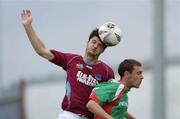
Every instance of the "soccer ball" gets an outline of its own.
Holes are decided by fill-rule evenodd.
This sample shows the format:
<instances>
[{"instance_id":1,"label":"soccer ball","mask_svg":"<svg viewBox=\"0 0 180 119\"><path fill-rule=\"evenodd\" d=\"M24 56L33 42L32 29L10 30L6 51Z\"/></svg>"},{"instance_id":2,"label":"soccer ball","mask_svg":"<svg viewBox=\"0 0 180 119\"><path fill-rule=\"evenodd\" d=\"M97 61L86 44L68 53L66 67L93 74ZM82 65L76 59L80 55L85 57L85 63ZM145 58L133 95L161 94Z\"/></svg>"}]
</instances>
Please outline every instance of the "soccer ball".
<instances>
[{"instance_id":1,"label":"soccer ball","mask_svg":"<svg viewBox=\"0 0 180 119\"><path fill-rule=\"evenodd\" d=\"M102 42L105 43L106 46L114 46L118 44L121 40L122 34L120 29L115 23L111 22L108 22L103 25L99 27L98 33Z\"/></svg>"}]
</instances>

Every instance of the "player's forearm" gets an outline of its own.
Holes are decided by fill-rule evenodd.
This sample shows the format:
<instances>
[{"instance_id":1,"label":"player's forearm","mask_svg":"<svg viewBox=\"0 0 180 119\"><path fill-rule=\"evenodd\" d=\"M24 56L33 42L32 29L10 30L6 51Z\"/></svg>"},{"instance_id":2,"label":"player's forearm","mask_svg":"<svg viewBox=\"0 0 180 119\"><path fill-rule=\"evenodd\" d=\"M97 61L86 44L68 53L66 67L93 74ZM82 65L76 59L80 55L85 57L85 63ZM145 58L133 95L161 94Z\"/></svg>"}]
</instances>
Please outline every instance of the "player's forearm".
<instances>
[{"instance_id":1,"label":"player's forearm","mask_svg":"<svg viewBox=\"0 0 180 119\"><path fill-rule=\"evenodd\" d=\"M24 25L25 30L30 41L35 51L40 55L44 54L43 53L44 48L45 50L45 46L42 42L38 37L35 32L32 26L30 25L26 25L25 27Z\"/></svg>"},{"instance_id":2,"label":"player's forearm","mask_svg":"<svg viewBox=\"0 0 180 119\"><path fill-rule=\"evenodd\" d=\"M87 105L88 110L92 112L93 114L102 118L103 119L113 119L109 114L105 112L101 106L94 101L92 100L90 100Z\"/></svg>"}]
</instances>

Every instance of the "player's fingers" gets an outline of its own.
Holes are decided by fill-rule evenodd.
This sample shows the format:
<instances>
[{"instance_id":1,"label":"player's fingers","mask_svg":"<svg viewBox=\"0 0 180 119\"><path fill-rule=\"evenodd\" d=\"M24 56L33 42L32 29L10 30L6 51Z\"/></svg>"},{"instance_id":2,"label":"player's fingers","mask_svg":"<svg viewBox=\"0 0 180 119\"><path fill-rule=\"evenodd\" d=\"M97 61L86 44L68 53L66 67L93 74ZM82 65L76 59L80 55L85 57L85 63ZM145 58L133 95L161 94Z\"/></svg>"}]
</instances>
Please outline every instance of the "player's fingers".
<instances>
[{"instance_id":1,"label":"player's fingers","mask_svg":"<svg viewBox=\"0 0 180 119\"><path fill-rule=\"evenodd\" d=\"M22 13L24 16L26 12L24 9Z\"/></svg>"},{"instance_id":2,"label":"player's fingers","mask_svg":"<svg viewBox=\"0 0 180 119\"><path fill-rule=\"evenodd\" d=\"M30 12L29 8L28 10L27 8L26 13L29 14Z\"/></svg>"},{"instance_id":3,"label":"player's fingers","mask_svg":"<svg viewBox=\"0 0 180 119\"><path fill-rule=\"evenodd\" d=\"M24 18L25 18L26 14L26 11L24 9L22 13L21 12L21 17Z\"/></svg>"},{"instance_id":4,"label":"player's fingers","mask_svg":"<svg viewBox=\"0 0 180 119\"><path fill-rule=\"evenodd\" d=\"M26 11L28 16L29 18L31 15L31 11L29 10Z\"/></svg>"}]
</instances>

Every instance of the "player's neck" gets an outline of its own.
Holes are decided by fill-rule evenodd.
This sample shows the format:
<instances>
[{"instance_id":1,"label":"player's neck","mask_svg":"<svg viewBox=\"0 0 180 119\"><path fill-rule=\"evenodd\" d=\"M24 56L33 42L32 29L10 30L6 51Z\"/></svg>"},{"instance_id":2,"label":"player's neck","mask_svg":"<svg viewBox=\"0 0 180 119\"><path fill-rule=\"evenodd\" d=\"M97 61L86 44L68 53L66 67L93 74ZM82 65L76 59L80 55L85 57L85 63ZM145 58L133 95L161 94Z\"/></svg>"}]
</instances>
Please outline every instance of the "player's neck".
<instances>
[{"instance_id":1,"label":"player's neck","mask_svg":"<svg viewBox=\"0 0 180 119\"><path fill-rule=\"evenodd\" d=\"M119 82L124 85L125 85L125 82L121 80Z\"/></svg>"},{"instance_id":2,"label":"player's neck","mask_svg":"<svg viewBox=\"0 0 180 119\"><path fill-rule=\"evenodd\" d=\"M132 88L131 84L125 79L121 79L120 82L120 83L124 85L130 89Z\"/></svg>"},{"instance_id":3,"label":"player's neck","mask_svg":"<svg viewBox=\"0 0 180 119\"><path fill-rule=\"evenodd\" d=\"M100 63L100 59L99 61L97 56L87 55L86 55L83 57L84 61L85 62L89 62L87 63L95 64Z\"/></svg>"},{"instance_id":4,"label":"player's neck","mask_svg":"<svg viewBox=\"0 0 180 119\"><path fill-rule=\"evenodd\" d=\"M128 86L128 85L126 80L122 78L119 82L124 85L127 86Z\"/></svg>"}]
</instances>

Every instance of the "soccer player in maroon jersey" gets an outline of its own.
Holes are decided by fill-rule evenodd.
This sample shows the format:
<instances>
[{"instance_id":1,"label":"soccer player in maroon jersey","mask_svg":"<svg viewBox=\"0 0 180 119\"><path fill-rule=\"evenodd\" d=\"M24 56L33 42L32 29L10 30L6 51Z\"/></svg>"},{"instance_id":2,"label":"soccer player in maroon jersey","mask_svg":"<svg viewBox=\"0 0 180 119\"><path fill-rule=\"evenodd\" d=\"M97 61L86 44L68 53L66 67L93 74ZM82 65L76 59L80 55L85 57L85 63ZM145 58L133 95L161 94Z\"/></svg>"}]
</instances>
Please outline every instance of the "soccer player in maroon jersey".
<instances>
[{"instance_id":1,"label":"soccer player in maroon jersey","mask_svg":"<svg viewBox=\"0 0 180 119\"><path fill-rule=\"evenodd\" d=\"M89 96L92 90L99 82L103 82L106 81L111 78L114 78L114 73L112 69L107 65L98 59L101 54L103 53L106 48L106 46L102 42L98 34L98 29L93 30L90 35L87 44L84 57L77 54L68 53L64 53L53 49L48 49L40 39L37 35L33 28L32 23L32 15L30 10L23 10L22 14L21 12L22 23L24 27L28 37L33 47L37 54L55 64L61 67L62 67L62 69L66 71L67 75L66 84L66 91L62 104L62 109L64 110L61 114L60 112L58 119L92 119L93 117L92 113L90 113L86 107L86 105L89 100Z\"/></svg>"}]
</instances>

